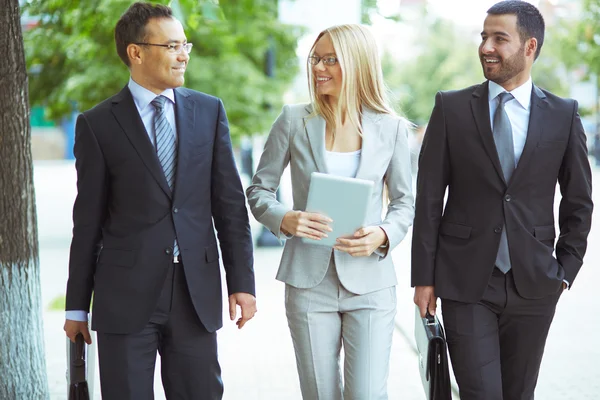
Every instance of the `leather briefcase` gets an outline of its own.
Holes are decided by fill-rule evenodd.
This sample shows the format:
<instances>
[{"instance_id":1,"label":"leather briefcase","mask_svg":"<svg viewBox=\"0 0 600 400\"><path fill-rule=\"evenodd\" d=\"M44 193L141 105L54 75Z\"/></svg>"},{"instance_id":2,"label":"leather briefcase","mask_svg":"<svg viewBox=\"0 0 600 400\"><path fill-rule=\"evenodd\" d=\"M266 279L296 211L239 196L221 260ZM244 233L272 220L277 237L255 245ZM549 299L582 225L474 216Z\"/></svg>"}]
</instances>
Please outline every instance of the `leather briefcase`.
<instances>
[{"instance_id":1,"label":"leather briefcase","mask_svg":"<svg viewBox=\"0 0 600 400\"><path fill-rule=\"evenodd\" d=\"M427 400L452 400L451 387L447 351L447 347L443 327L436 316L432 316L427 312L426 317L422 318L418 307L416 307L415 332L415 336L418 352L420 373Z\"/></svg>"},{"instance_id":2,"label":"leather briefcase","mask_svg":"<svg viewBox=\"0 0 600 400\"><path fill-rule=\"evenodd\" d=\"M77 334L75 343L71 342L69 338L66 338L67 344L67 386L68 400L89 400L93 398L94 388L95 360L95 348L94 344L88 346L84 341L83 334ZM95 341L94 332L90 332L91 336Z\"/></svg>"}]
</instances>

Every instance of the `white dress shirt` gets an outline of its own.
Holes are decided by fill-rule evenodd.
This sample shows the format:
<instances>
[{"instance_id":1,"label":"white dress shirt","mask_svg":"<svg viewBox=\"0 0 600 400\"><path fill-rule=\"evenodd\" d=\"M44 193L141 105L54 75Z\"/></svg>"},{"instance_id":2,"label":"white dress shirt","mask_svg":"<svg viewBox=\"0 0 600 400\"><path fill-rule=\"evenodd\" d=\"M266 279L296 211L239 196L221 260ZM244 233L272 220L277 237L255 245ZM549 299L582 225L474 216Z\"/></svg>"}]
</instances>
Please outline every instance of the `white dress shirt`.
<instances>
[{"instance_id":1,"label":"white dress shirt","mask_svg":"<svg viewBox=\"0 0 600 400\"><path fill-rule=\"evenodd\" d=\"M143 87L130 78L128 85L138 112L141 118L151 143L155 144L154 120L155 112L155 108L151 104L152 100L158 96L153 92ZM176 135L175 111L174 109L175 99L173 89L168 89L160 94L168 98L170 101L165 102L165 106L166 117ZM70 310L66 312L66 319L77 321L88 321L88 311L80 310Z\"/></svg>"}]
</instances>

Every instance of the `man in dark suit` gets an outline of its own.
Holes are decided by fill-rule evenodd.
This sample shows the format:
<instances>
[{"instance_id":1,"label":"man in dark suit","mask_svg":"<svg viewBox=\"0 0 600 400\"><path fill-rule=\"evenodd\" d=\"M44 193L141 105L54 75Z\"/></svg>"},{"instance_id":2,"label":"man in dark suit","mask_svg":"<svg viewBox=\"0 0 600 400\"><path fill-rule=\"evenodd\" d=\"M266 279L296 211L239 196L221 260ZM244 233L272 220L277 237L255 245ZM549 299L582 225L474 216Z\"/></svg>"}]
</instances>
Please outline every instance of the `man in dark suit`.
<instances>
[{"instance_id":1,"label":"man in dark suit","mask_svg":"<svg viewBox=\"0 0 600 400\"><path fill-rule=\"evenodd\" d=\"M153 379L157 350L161 356L163 385L168 399L221 399L223 390L217 356L216 332L222 325L222 301L219 256L214 228L218 233L229 295L230 318L235 319L239 305L242 317L236 322L240 329L255 313L255 290L251 236L244 195L234 161L225 111L219 99L181 87L192 44L187 42L182 26L168 7L136 2L122 16L116 26L115 38L118 54L130 70L131 80L121 92L80 115L77 121L75 148L78 192L73 211L74 225L67 290L65 332L72 341L79 331L91 343L87 322L87 312L94 292L92 328L97 331L102 397L109 400L153 399Z\"/></svg>"},{"instance_id":2,"label":"man in dark suit","mask_svg":"<svg viewBox=\"0 0 600 400\"><path fill-rule=\"evenodd\" d=\"M591 179L584 131L580 120L576 101L560 98L532 84L530 72L544 42L544 21L536 7L524 1L503 1L491 7L485 20L479 54L487 82L463 90L438 93L420 154L416 207L412 248L412 284L415 288L415 301L423 315L436 312L436 298L440 297L449 350L462 400L532 400L548 331L562 290L572 286L583 261L592 216ZM561 200L558 220L561 235L555 244L554 198L557 181L560 186Z\"/></svg>"}]
</instances>

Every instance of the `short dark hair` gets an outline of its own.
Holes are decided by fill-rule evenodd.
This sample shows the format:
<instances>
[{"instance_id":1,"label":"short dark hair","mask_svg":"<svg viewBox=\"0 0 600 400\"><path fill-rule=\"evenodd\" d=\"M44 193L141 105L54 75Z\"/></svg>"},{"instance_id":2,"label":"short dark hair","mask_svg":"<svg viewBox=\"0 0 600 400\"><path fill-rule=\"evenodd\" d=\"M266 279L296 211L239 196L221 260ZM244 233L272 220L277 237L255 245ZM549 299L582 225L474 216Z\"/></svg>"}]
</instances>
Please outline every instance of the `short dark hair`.
<instances>
[{"instance_id":1,"label":"short dark hair","mask_svg":"<svg viewBox=\"0 0 600 400\"><path fill-rule=\"evenodd\" d=\"M532 37L536 39L538 44L535 56L536 60L540 53L544 41L545 25L543 17L537 7L525 1L519 0L506 0L495 4L486 12L491 15L502 15L509 14L517 16L517 27L520 37L522 43L526 40Z\"/></svg>"},{"instance_id":2,"label":"short dark hair","mask_svg":"<svg viewBox=\"0 0 600 400\"><path fill-rule=\"evenodd\" d=\"M146 26L150 19L157 18L173 18L173 14L171 8L163 5L143 2L136 2L130 6L120 18L115 27L115 40L117 52L122 61L129 67L130 63L127 52L127 48L130 44L135 43L144 42L146 35Z\"/></svg>"}]
</instances>

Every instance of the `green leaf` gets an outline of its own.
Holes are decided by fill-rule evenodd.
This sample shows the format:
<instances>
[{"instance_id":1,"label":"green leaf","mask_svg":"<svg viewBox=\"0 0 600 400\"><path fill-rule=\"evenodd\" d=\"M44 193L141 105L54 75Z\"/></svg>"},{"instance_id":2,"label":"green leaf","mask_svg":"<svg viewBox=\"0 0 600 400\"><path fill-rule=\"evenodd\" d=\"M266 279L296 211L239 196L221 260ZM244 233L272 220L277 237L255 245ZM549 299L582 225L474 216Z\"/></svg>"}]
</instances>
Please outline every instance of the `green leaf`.
<instances>
[{"instance_id":1,"label":"green leaf","mask_svg":"<svg viewBox=\"0 0 600 400\"><path fill-rule=\"evenodd\" d=\"M298 38L304 33L300 27L281 24L277 19L277 2L268 0L162 0L155 3L170 4L184 25L189 42L194 44L186 76L186 86L222 98L228 114L233 139L241 136L266 132L280 109L283 95L297 73L296 50ZM114 26L122 14L132 3L128 0L84 0L77 2L65 0L29 0L22 9L25 14L38 20L37 26L25 33L26 63L30 72L30 100L33 105L45 105L48 118L57 120L71 112L74 106L82 112L118 92L127 82L129 71L116 54L114 39ZM264 59L271 42L276 55L275 74L270 78L265 75Z\"/></svg>"}]
</instances>

